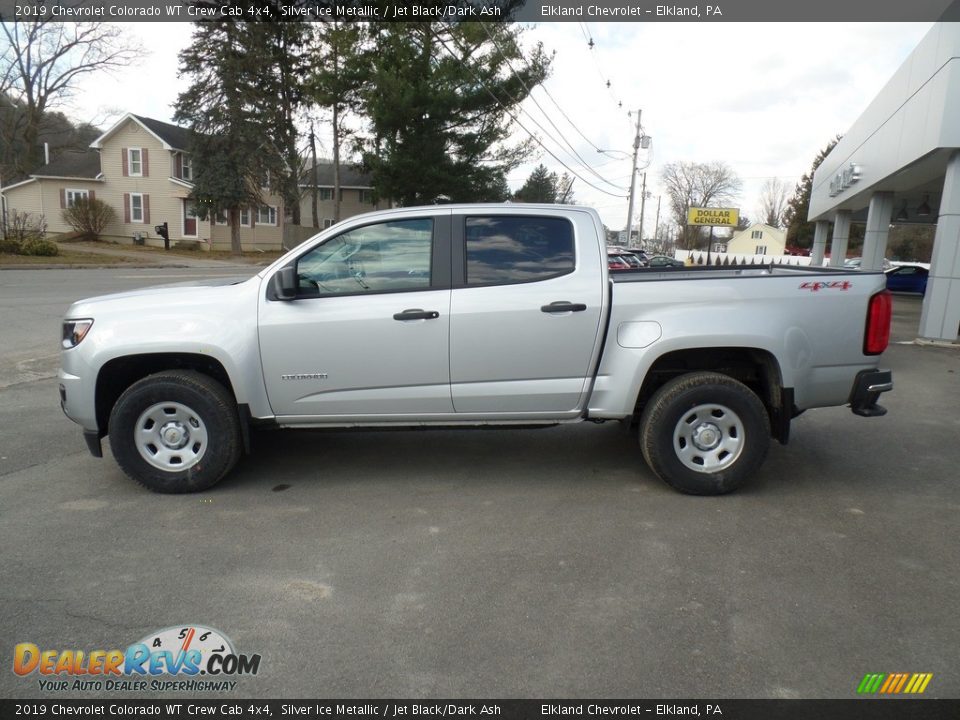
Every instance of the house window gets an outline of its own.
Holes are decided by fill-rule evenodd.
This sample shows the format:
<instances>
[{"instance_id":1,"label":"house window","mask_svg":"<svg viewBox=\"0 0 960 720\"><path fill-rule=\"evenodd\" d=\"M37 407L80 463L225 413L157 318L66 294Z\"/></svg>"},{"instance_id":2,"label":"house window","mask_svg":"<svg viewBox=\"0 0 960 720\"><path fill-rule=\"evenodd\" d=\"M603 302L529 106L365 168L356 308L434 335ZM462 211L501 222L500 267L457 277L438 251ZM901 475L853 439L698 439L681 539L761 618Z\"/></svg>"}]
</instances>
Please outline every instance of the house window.
<instances>
[{"instance_id":1,"label":"house window","mask_svg":"<svg viewBox=\"0 0 960 720\"><path fill-rule=\"evenodd\" d=\"M333 190L330 188L319 188L319 201L329 201L333 200Z\"/></svg>"},{"instance_id":2,"label":"house window","mask_svg":"<svg viewBox=\"0 0 960 720\"><path fill-rule=\"evenodd\" d=\"M755 254L758 255L766 255L767 253L767 246L765 245L758 245L755 250Z\"/></svg>"},{"instance_id":3,"label":"house window","mask_svg":"<svg viewBox=\"0 0 960 720\"><path fill-rule=\"evenodd\" d=\"M65 203L68 208L73 206L77 199L88 199L90 191L81 189L65 189Z\"/></svg>"},{"instance_id":4,"label":"house window","mask_svg":"<svg viewBox=\"0 0 960 720\"><path fill-rule=\"evenodd\" d=\"M322 225L323 229L327 229L333 225L334 223L333 219L329 218L325 218L323 219L323 223Z\"/></svg>"},{"instance_id":5,"label":"house window","mask_svg":"<svg viewBox=\"0 0 960 720\"><path fill-rule=\"evenodd\" d=\"M751 239L762 239L763 235L763 231L758 231L756 230L751 232Z\"/></svg>"},{"instance_id":6,"label":"house window","mask_svg":"<svg viewBox=\"0 0 960 720\"><path fill-rule=\"evenodd\" d=\"M181 154L181 179L191 181L192 179L192 166L190 157L186 154Z\"/></svg>"},{"instance_id":7,"label":"house window","mask_svg":"<svg viewBox=\"0 0 960 720\"><path fill-rule=\"evenodd\" d=\"M142 176L142 150L139 148L128 148L128 172L129 176Z\"/></svg>"},{"instance_id":8,"label":"house window","mask_svg":"<svg viewBox=\"0 0 960 720\"><path fill-rule=\"evenodd\" d=\"M244 208L240 210L240 221L239 223L240 227L250 227L250 212L248 208ZM217 225L229 225L229 215L227 211L219 211L216 216L215 220Z\"/></svg>"},{"instance_id":9,"label":"house window","mask_svg":"<svg viewBox=\"0 0 960 720\"><path fill-rule=\"evenodd\" d=\"M257 211L257 223L264 225L277 225L277 214L276 207L270 206L260 206Z\"/></svg>"},{"instance_id":10,"label":"house window","mask_svg":"<svg viewBox=\"0 0 960 720\"><path fill-rule=\"evenodd\" d=\"M374 204L373 195L372 190L359 190L359 202L362 204Z\"/></svg>"},{"instance_id":11,"label":"house window","mask_svg":"<svg viewBox=\"0 0 960 720\"><path fill-rule=\"evenodd\" d=\"M130 218L131 222L140 223L144 223L144 214L143 210L144 206L143 201L143 195L139 193L130 193Z\"/></svg>"}]
</instances>

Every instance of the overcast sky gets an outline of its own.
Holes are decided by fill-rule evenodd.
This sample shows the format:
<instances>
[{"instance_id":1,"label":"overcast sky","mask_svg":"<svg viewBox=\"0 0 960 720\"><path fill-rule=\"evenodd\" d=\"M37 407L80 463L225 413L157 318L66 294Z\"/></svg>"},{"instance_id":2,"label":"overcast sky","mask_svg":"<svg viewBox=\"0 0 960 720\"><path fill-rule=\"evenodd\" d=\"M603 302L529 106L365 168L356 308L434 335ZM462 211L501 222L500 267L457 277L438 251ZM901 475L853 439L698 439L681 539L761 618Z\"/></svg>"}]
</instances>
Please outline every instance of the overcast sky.
<instances>
[{"instance_id":1,"label":"overcast sky","mask_svg":"<svg viewBox=\"0 0 960 720\"><path fill-rule=\"evenodd\" d=\"M541 87L533 92L541 108L529 100L523 106L551 136L541 131L526 113L520 119L561 160L585 179L575 181L575 199L598 209L609 228L622 229L626 220L627 201L588 187L586 180L619 196L627 193L600 181L572 157L559 133L543 116L542 108L580 155L600 176L625 189L629 184L630 162L597 154L596 148L630 152L634 127L626 109L642 109L642 127L653 140L651 152L641 154L641 166L647 164L646 235L653 235L661 167L672 161L725 161L742 177L744 190L739 202L743 214L756 218L759 188L767 177L777 176L792 188L821 148L836 134L847 130L933 24L929 23L814 23L804 24L592 23L561 22L526 26L524 43L542 42L548 52L557 51L545 88L562 113ZM191 25L184 23L130 23L126 26L145 52L141 63L124 71L86 79L67 111L77 120L93 120L104 127L127 111L166 121L172 120L172 104L187 83L177 78L177 53L190 42ZM518 188L537 161L561 173L565 167L543 150L536 159L509 175L511 188ZM640 221L638 199L635 222Z\"/></svg>"}]
</instances>

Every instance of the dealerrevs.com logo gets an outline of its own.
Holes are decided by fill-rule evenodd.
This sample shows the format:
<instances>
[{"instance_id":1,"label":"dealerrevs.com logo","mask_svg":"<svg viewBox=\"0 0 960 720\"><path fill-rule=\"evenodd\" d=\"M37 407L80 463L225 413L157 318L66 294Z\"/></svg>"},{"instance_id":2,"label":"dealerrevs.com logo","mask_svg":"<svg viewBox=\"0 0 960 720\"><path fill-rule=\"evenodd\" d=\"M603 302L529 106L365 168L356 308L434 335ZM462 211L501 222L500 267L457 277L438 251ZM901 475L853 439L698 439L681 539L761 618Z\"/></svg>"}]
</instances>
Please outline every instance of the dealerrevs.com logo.
<instances>
[{"instance_id":1,"label":"dealerrevs.com logo","mask_svg":"<svg viewBox=\"0 0 960 720\"><path fill-rule=\"evenodd\" d=\"M122 650L42 649L34 643L22 642L14 647L13 672L22 677L37 676L40 691L178 691L187 692L210 691L232 691L238 683L232 677L258 674L262 655L238 654L230 640L223 634L211 628L194 624L167 628L150 634Z\"/></svg>"}]
</instances>

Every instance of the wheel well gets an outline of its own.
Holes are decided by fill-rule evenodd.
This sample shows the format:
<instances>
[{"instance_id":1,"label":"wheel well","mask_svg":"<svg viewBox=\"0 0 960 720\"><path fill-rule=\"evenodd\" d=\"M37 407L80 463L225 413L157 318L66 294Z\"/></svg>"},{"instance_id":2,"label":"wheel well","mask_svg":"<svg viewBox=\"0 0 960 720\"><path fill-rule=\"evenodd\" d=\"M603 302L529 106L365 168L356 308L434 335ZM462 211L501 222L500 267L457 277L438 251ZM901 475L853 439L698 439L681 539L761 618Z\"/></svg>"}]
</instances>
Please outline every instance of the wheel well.
<instances>
[{"instance_id":1,"label":"wheel well","mask_svg":"<svg viewBox=\"0 0 960 720\"><path fill-rule=\"evenodd\" d=\"M778 363L775 357L767 351L754 348L718 347L679 350L665 354L656 360L647 373L637 398L633 418L638 418L646 403L659 387L675 377L697 371L710 371L730 376L750 388L763 402L770 417L773 436L785 444L789 433L789 421L793 415L792 389L784 388Z\"/></svg>"},{"instance_id":2,"label":"wheel well","mask_svg":"<svg viewBox=\"0 0 960 720\"><path fill-rule=\"evenodd\" d=\"M110 360L101 368L97 378L95 394L95 405L98 429L101 434L106 434L111 411L122 393L135 382L149 375L169 370L186 369L193 370L213 378L223 385L232 395L236 397L226 370L220 362L208 356L188 353L159 353L126 356Z\"/></svg>"}]
</instances>

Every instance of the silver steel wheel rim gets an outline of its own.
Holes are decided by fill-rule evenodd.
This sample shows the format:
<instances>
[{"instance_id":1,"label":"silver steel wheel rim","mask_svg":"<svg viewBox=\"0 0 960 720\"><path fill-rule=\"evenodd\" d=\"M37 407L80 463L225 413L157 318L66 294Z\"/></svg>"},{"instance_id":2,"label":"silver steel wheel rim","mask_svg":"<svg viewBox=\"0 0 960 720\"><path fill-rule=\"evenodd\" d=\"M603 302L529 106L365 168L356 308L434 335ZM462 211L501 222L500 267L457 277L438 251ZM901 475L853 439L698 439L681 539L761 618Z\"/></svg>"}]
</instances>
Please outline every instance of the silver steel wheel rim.
<instances>
[{"instance_id":1,"label":"silver steel wheel rim","mask_svg":"<svg viewBox=\"0 0 960 720\"><path fill-rule=\"evenodd\" d=\"M204 456L208 443L208 435L205 425L199 415L185 404L174 402L164 402L150 406L139 417L134 429L134 438L137 449L143 459L153 467L168 472L179 472L195 466Z\"/></svg>"},{"instance_id":2,"label":"silver steel wheel rim","mask_svg":"<svg viewBox=\"0 0 960 720\"><path fill-rule=\"evenodd\" d=\"M738 415L726 406L711 403L696 406L684 413L676 424L673 435L673 446L677 457L685 467L700 473L715 473L730 467L740 456L744 448L745 436L743 424Z\"/></svg>"}]
</instances>

